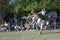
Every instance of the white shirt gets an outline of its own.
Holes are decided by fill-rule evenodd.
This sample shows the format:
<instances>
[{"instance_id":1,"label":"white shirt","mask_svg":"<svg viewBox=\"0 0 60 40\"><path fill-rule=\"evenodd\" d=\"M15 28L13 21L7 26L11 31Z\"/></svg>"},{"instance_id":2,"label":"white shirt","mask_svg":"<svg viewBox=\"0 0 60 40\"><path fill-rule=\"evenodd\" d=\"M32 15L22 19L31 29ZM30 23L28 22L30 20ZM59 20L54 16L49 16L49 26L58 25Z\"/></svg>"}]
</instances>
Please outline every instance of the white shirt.
<instances>
[{"instance_id":1,"label":"white shirt","mask_svg":"<svg viewBox=\"0 0 60 40\"><path fill-rule=\"evenodd\" d=\"M43 9L42 11L37 14L40 14L45 15L46 13L45 9L44 11Z\"/></svg>"},{"instance_id":2,"label":"white shirt","mask_svg":"<svg viewBox=\"0 0 60 40\"><path fill-rule=\"evenodd\" d=\"M8 23L3 24L6 26L8 26Z\"/></svg>"}]
</instances>

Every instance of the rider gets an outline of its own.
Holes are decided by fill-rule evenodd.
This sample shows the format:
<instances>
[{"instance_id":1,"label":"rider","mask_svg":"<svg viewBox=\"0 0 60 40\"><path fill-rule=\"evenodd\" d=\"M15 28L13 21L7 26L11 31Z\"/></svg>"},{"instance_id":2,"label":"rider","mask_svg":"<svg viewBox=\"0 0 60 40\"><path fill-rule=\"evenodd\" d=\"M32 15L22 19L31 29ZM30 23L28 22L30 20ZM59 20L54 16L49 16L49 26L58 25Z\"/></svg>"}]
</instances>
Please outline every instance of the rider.
<instances>
[{"instance_id":1,"label":"rider","mask_svg":"<svg viewBox=\"0 0 60 40\"><path fill-rule=\"evenodd\" d=\"M45 16L46 12L45 8L44 8L41 10L42 11L37 14L41 15Z\"/></svg>"}]
</instances>

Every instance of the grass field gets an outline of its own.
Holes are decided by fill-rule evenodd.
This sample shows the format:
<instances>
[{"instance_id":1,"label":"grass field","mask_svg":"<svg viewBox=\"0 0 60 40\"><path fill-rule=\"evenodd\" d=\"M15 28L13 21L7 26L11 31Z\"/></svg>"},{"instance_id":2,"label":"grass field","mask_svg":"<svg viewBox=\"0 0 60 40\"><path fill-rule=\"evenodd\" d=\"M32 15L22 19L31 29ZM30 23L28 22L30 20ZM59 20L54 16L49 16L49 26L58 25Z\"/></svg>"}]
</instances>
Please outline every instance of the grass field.
<instances>
[{"instance_id":1,"label":"grass field","mask_svg":"<svg viewBox=\"0 0 60 40\"><path fill-rule=\"evenodd\" d=\"M42 31L44 32L40 35L39 36L39 31L26 31L14 32L0 32L0 40L60 40L60 30L51 30L47 31Z\"/></svg>"}]
</instances>

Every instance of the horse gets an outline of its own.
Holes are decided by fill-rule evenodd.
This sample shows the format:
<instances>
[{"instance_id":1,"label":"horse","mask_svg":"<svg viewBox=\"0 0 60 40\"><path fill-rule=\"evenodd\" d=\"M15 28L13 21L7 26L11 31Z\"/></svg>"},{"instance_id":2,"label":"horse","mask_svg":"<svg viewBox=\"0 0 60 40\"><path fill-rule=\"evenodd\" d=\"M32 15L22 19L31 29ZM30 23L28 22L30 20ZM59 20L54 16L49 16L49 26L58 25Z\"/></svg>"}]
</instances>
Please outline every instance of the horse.
<instances>
[{"instance_id":1,"label":"horse","mask_svg":"<svg viewBox=\"0 0 60 40\"><path fill-rule=\"evenodd\" d=\"M37 14L33 14L32 21L31 25L32 23L32 28L35 29L36 28L37 30Z\"/></svg>"},{"instance_id":2,"label":"horse","mask_svg":"<svg viewBox=\"0 0 60 40\"><path fill-rule=\"evenodd\" d=\"M52 11L48 13L47 12L46 17L50 18L48 19L52 21L51 25L53 25L53 28L56 29L57 22L56 24L57 12L56 11Z\"/></svg>"},{"instance_id":3,"label":"horse","mask_svg":"<svg viewBox=\"0 0 60 40\"><path fill-rule=\"evenodd\" d=\"M41 28L40 29L40 35L42 32L43 28L45 28L45 31L46 29L49 24L49 20L45 20L48 19L46 17L42 15L38 15L37 23L37 27Z\"/></svg>"},{"instance_id":4,"label":"horse","mask_svg":"<svg viewBox=\"0 0 60 40\"><path fill-rule=\"evenodd\" d=\"M26 31L30 29L31 29L31 25L32 19L32 15L30 16L26 16L22 18L25 19L24 26L24 27Z\"/></svg>"},{"instance_id":5,"label":"horse","mask_svg":"<svg viewBox=\"0 0 60 40\"><path fill-rule=\"evenodd\" d=\"M52 26L51 24L53 23L55 29L56 26L56 22L54 18L58 17L57 16L56 12L55 11L53 12L49 12L52 14L48 15L44 15L46 16L40 15L37 21L40 19L40 23L37 23L40 25L38 25L40 28L40 34L41 34L44 27L45 27L45 31L47 28L47 27ZM48 17L50 16L53 16L53 18ZM52 20L53 22L50 24L50 23Z\"/></svg>"}]
</instances>

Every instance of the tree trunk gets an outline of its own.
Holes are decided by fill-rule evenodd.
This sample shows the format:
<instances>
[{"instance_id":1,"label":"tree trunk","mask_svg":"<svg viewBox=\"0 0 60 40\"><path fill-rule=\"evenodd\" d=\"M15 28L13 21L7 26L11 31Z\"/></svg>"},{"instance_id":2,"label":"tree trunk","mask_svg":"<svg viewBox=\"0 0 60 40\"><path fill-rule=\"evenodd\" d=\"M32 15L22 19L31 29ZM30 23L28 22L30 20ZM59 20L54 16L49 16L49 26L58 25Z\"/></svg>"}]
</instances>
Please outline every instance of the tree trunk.
<instances>
[{"instance_id":1,"label":"tree trunk","mask_svg":"<svg viewBox=\"0 0 60 40\"><path fill-rule=\"evenodd\" d=\"M0 5L0 23L2 23L2 16L1 7L1 3Z\"/></svg>"}]
</instances>

